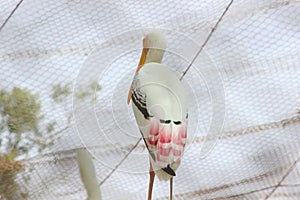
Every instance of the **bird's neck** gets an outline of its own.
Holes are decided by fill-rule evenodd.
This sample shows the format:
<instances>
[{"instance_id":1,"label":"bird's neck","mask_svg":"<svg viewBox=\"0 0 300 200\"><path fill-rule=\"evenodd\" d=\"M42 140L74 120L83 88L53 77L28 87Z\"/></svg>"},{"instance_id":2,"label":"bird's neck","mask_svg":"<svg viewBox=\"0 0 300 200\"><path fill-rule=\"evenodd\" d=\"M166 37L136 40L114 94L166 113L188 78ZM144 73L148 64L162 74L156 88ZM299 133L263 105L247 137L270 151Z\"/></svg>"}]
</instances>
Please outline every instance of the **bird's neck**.
<instances>
[{"instance_id":1,"label":"bird's neck","mask_svg":"<svg viewBox=\"0 0 300 200\"><path fill-rule=\"evenodd\" d=\"M164 54L164 50L158 49L149 49L148 54L146 58L145 63L155 62L156 63L161 63L162 61L163 56Z\"/></svg>"}]
</instances>

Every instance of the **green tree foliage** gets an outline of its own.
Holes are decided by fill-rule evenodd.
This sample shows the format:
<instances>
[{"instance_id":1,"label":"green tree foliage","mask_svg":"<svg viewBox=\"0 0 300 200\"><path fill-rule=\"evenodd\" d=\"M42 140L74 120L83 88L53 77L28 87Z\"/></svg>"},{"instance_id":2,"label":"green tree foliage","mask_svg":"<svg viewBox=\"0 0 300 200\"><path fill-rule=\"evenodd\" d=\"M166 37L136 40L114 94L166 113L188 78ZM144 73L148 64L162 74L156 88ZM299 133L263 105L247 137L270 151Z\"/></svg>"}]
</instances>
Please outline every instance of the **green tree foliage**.
<instances>
[{"instance_id":1,"label":"green tree foliage","mask_svg":"<svg viewBox=\"0 0 300 200\"><path fill-rule=\"evenodd\" d=\"M41 136L38 125L43 116L40 113L41 104L38 99L38 95L34 95L28 90L15 87L12 91L0 90L0 114L1 120L0 139L0 146L3 151L0 152L0 199L11 199L11 196L17 191L19 187L15 180L16 175L23 170L22 163L15 161L15 158L20 155L29 151L33 146L41 148L45 148L37 141Z\"/></svg>"},{"instance_id":2,"label":"green tree foliage","mask_svg":"<svg viewBox=\"0 0 300 200\"><path fill-rule=\"evenodd\" d=\"M38 95L33 94L28 90L15 87L11 92L9 92L3 89L0 92L0 111L2 123L2 132L6 129L9 133L7 138L9 143L8 143L7 147L9 151L13 149L16 151L17 155L28 151L31 145L27 144L20 143L24 134L24 138L25 137L30 135L25 133L32 133L36 135L40 135L38 125L40 121L43 117L40 113L41 104L38 99ZM33 138L30 138L32 144L35 142Z\"/></svg>"},{"instance_id":3,"label":"green tree foliage","mask_svg":"<svg viewBox=\"0 0 300 200\"><path fill-rule=\"evenodd\" d=\"M60 102L59 103L63 101L67 96L71 94L71 91L70 86L71 85L67 84L63 86L61 85L63 84L56 84L58 85L54 85L52 89L52 96L51 94L52 99L56 102Z\"/></svg>"},{"instance_id":4,"label":"green tree foliage","mask_svg":"<svg viewBox=\"0 0 300 200\"><path fill-rule=\"evenodd\" d=\"M37 150L40 152L55 142L51 138L61 133L69 127L71 123L72 113L68 108L67 110L66 100L71 93L70 84L63 85L61 84L53 85L52 92L50 95L54 102L64 107L66 113L67 121L66 127L56 130L57 126L57 122L55 121L48 123L43 127L39 127L42 120L45 121L41 112L41 105L38 95L32 93L30 90L16 87L9 91L4 89L0 90L0 199L11 199L19 187L15 180L17 174L24 170L22 163L15 161L16 157L26 154L33 149ZM92 82L86 90L77 92L74 96L83 100L90 96L94 102L96 99L95 93L102 89L97 82ZM27 193L21 193L23 199L27 199Z\"/></svg>"},{"instance_id":5,"label":"green tree foliage","mask_svg":"<svg viewBox=\"0 0 300 200\"><path fill-rule=\"evenodd\" d=\"M95 81L94 81L84 90L80 91L75 94L75 97L82 100L87 98L88 97L92 97L90 96L94 97L93 100L93 101L97 100L95 98L95 92L97 92L101 90L101 86Z\"/></svg>"},{"instance_id":6,"label":"green tree foliage","mask_svg":"<svg viewBox=\"0 0 300 200\"><path fill-rule=\"evenodd\" d=\"M23 165L19 162L13 160L15 156L13 151L8 154L7 154L0 156L0 199L10 199L10 198L19 188L18 184L15 182L15 178L17 174L23 170Z\"/></svg>"}]
</instances>

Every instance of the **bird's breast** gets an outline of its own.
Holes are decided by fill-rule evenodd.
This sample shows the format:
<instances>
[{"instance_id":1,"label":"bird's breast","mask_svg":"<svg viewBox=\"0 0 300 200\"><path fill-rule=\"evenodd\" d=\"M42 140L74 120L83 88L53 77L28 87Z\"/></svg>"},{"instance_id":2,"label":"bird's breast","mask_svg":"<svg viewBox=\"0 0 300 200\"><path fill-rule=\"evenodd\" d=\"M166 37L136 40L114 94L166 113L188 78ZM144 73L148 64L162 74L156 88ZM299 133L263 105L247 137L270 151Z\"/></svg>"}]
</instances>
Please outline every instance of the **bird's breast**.
<instances>
[{"instance_id":1,"label":"bird's breast","mask_svg":"<svg viewBox=\"0 0 300 200\"><path fill-rule=\"evenodd\" d=\"M185 92L183 88L182 84L176 74L172 71L168 69L165 65L157 63L148 63L144 65L136 76L133 83L133 90L140 94L140 96L144 96L146 105L150 115L155 116L162 119L167 119L180 120L184 118L186 114L186 103Z\"/></svg>"}]
</instances>

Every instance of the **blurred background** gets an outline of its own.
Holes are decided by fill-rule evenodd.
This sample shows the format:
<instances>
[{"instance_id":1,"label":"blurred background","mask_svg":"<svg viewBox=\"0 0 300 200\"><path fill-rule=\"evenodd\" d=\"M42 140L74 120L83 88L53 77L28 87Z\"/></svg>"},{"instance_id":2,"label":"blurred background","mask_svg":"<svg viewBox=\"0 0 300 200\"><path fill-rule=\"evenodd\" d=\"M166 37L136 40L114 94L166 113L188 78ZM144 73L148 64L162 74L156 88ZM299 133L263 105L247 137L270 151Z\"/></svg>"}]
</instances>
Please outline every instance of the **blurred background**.
<instances>
[{"instance_id":1,"label":"blurred background","mask_svg":"<svg viewBox=\"0 0 300 200\"><path fill-rule=\"evenodd\" d=\"M102 199L146 199L148 183L148 155L135 122L131 107L126 104L128 91L141 53L143 36L152 31L162 31L167 37L167 48L163 62L181 77L189 96L189 113L188 144L180 167L174 180L174 199L300 199L300 193L300 77L300 2L296 0L228 0L137 1L130 0L120 1L55 0L51 1L23 0L1 0L0 5L0 180L0 199L88 199L88 194L79 167L78 151L82 149L88 150L95 168L96 180ZM154 189L153 200L169 199L169 183L156 179Z\"/></svg>"}]
</instances>

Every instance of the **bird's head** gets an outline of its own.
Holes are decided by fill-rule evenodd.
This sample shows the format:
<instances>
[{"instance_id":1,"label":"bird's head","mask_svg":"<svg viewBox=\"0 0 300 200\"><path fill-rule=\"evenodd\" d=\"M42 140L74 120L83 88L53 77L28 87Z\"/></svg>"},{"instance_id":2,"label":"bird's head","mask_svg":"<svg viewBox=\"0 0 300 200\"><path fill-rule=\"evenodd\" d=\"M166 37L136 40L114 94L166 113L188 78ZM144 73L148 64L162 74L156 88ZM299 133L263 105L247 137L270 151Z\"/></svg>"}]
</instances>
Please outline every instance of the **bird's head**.
<instances>
[{"instance_id":1,"label":"bird's head","mask_svg":"<svg viewBox=\"0 0 300 200\"><path fill-rule=\"evenodd\" d=\"M138 72L142 66L146 63L152 62L161 63L166 47L166 42L164 34L159 32L151 32L144 37L143 42L143 48L141 57L136 72Z\"/></svg>"}]
</instances>

